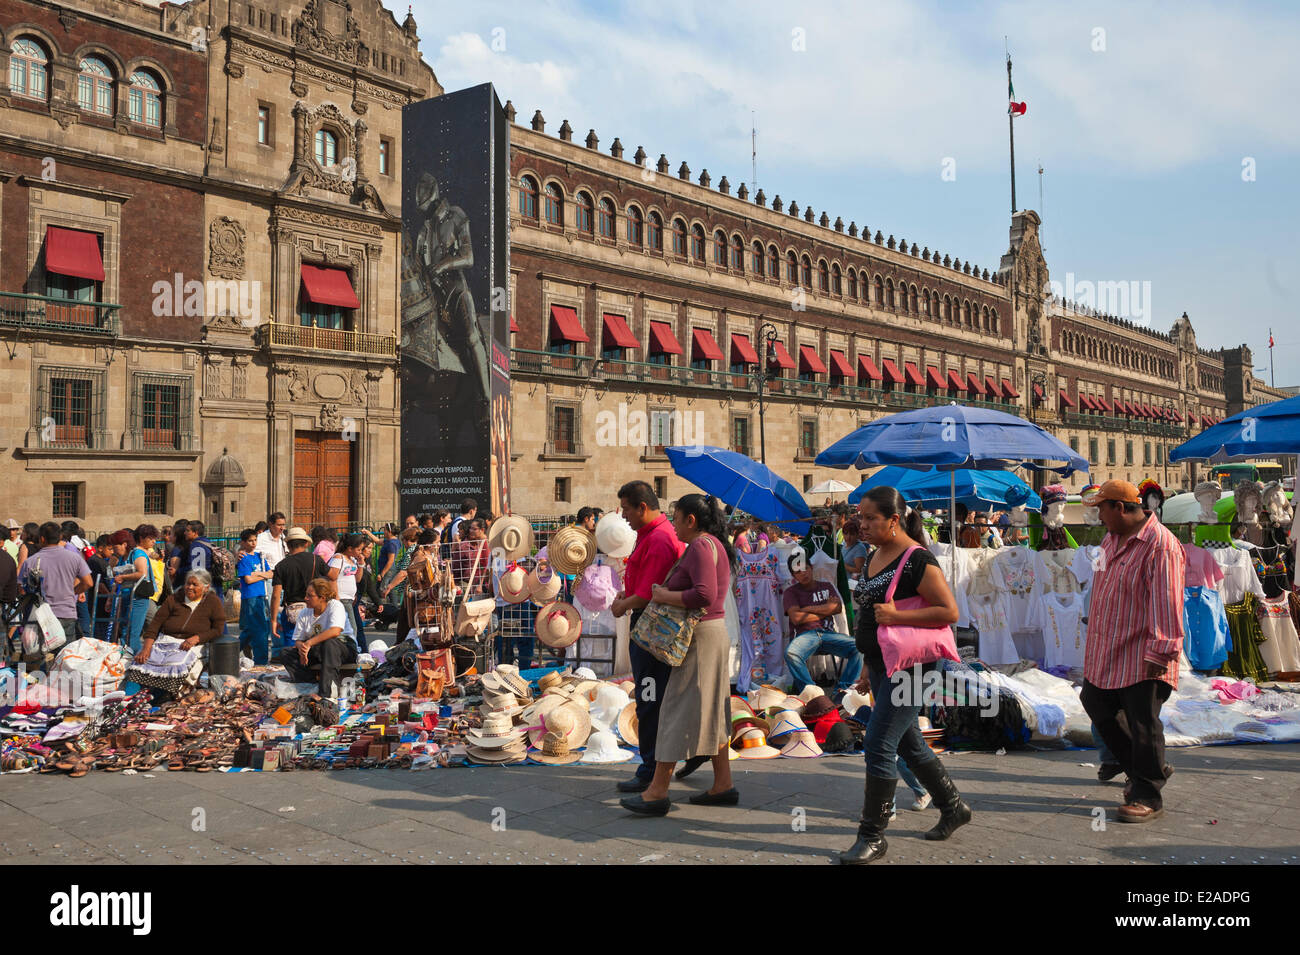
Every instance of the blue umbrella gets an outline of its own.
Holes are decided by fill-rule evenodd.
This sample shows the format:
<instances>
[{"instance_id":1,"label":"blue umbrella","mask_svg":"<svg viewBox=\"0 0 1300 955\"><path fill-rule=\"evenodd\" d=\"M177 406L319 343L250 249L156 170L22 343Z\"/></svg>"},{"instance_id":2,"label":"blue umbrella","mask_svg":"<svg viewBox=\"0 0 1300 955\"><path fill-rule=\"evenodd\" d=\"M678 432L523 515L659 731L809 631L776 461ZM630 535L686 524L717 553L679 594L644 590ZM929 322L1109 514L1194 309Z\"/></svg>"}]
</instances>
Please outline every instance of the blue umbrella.
<instances>
[{"instance_id":1,"label":"blue umbrella","mask_svg":"<svg viewBox=\"0 0 1300 955\"><path fill-rule=\"evenodd\" d=\"M934 470L922 471L888 465L870 477L849 495L848 502L856 504L867 491L878 486L895 487L909 503L926 508L947 507L954 503L962 503L977 509L993 506L1007 507L1022 504L1031 509L1041 509L1041 499L1020 477L1005 471L963 469L950 472Z\"/></svg>"},{"instance_id":2,"label":"blue umbrella","mask_svg":"<svg viewBox=\"0 0 1300 955\"><path fill-rule=\"evenodd\" d=\"M1259 406L1236 414L1194 436L1169 452L1169 461L1202 460L1218 463L1233 458L1283 454L1300 454L1300 395Z\"/></svg>"},{"instance_id":3,"label":"blue umbrella","mask_svg":"<svg viewBox=\"0 0 1300 955\"><path fill-rule=\"evenodd\" d=\"M736 508L765 521L776 522L801 534L807 533L810 526L811 510L801 494L787 481L781 478L764 465L744 455L712 446L670 446L666 452L674 472L701 489Z\"/></svg>"}]
</instances>

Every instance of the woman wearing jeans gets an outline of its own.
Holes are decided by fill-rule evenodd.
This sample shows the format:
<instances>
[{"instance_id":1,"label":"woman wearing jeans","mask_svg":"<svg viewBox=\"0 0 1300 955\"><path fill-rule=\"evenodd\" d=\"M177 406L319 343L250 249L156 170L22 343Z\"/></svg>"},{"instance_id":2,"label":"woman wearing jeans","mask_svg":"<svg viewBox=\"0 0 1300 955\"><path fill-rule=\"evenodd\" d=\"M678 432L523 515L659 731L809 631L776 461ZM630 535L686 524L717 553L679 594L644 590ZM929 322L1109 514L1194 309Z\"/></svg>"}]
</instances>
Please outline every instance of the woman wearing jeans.
<instances>
[{"instance_id":1,"label":"woman wearing jeans","mask_svg":"<svg viewBox=\"0 0 1300 955\"><path fill-rule=\"evenodd\" d=\"M934 557L923 546L924 535L920 514L910 509L896 488L878 487L866 493L859 504L860 523L865 539L876 548L865 567L853 598L860 611L857 617L857 643L867 667L857 687L860 693L870 688L874 703L865 736L866 776L864 802L856 843L839 857L841 864L866 864L884 856L888 846L883 834L888 824L898 780L897 758L901 755L942 812L939 823L924 835L929 840L943 840L971 819L971 812L952 782L939 758L929 749L918 728L922 687L914 685L909 672L887 677L877 634L878 626L895 624L938 627L955 623L958 618L957 604ZM895 575L899 575L894 601L921 596L930 606L905 611L884 600ZM910 554L904 566L899 566L903 554L913 547L919 548Z\"/></svg>"},{"instance_id":2,"label":"woman wearing jeans","mask_svg":"<svg viewBox=\"0 0 1300 955\"><path fill-rule=\"evenodd\" d=\"M129 608L127 612L129 644L133 653L138 653L142 645L142 634L147 622L148 612L158 585L149 559L159 532L155 526L143 523L130 533L136 546L126 555L127 531L119 531L113 538L114 545L121 546L125 559L124 563L130 566L131 570L117 575L117 584L123 588L123 600L129 600ZM153 588L147 597L141 593L142 587L147 590L151 584Z\"/></svg>"}]
</instances>

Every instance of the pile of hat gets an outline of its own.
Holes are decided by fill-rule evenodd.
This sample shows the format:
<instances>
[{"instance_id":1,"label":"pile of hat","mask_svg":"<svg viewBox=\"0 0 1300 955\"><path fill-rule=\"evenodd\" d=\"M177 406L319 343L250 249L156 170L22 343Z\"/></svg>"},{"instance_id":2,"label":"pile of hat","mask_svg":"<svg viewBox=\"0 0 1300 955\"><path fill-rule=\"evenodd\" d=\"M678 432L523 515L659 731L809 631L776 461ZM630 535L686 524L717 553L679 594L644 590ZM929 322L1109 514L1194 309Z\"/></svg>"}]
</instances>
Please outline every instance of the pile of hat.
<instances>
[{"instance_id":1,"label":"pile of hat","mask_svg":"<svg viewBox=\"0 0 1300 955\"><path fill-rule=\"evenodd\" d=\"M525 707L533 703L532 687L520 674L517 667L504 664L483 676L481 683L483 702L480 707L482 726L466 730L466 754L472 762L487 764L503 764L523 761L526 757L526 734L524 728L515 724L522 721Z\"/></svg>"},{"instance_id":2,"label":"pile of hat","mask_svg":"<svg viewBox=\"0 0 1300 955\"><path fill-rule=\"evenodd\" d=\"M498 579L498 595L509 604L518 604L531 600L538 608L535 626L536 637L546 646L556 650L567 648L580 638L583 621L578 610L569 602L557 599L562 589L561 574L578 575L594 561L596 550L595 536L581 527L567 527L556 533L549 546L540 554L532 571L526 572L517 562L531 553L534 540L531 524L523 517L503 516L494 520L489 540L491 552L511 562Z\"/></svg>"},{"instance_id":3,"label":"pile of hat","mask_svg":"<svg viewBox=\"0 0 1300 955\"><path fill-rule=\"evenodd\" d=\"M822 755L822 748L800 713L806 704L801 697L789 695L775 687L763 686L751 691L749 700L734 695L730 702L732 725L732 758L757 759L785 756L796 758L810 758ZM810 687L806 694L811 698L816 687Z\"/></svg>"}]
</instances>

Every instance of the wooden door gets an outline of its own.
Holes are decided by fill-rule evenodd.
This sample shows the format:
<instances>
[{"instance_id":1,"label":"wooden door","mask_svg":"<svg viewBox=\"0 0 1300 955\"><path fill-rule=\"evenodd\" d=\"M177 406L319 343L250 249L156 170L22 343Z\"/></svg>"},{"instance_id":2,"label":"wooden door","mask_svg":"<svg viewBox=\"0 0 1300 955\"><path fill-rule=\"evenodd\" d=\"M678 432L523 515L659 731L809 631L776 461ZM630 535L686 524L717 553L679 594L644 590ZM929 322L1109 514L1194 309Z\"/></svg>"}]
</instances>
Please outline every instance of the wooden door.
<instances>
[{"instance_id":1,"label":"wooden door","mask_svg":"<svg viewBox=\"0 0 1300 955\"><path fill-rule=\"evenodd\" d=\"M307 528L317 524L342 528L352 521L352 483L354 443L338 437L336 432L310 432L298 431L295 437L293 524Z\"/></svg>"}]
</instances>

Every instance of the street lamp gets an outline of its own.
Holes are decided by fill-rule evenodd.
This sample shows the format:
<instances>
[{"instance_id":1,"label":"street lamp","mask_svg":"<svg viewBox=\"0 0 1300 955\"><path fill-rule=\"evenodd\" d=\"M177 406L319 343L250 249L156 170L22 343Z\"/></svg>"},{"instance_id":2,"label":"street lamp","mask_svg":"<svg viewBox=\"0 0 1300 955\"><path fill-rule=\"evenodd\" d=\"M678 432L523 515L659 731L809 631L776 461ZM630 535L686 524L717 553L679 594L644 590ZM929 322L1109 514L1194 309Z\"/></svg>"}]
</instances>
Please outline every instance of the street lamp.
<instances>
[{"instance_id":1,"label":"street lamp","mask_svg":"<svg viewBox=\"0 0 1300 955\"><path fill-rule=\"evenodd\" d=\"M1033 387L1037 385L1043 393L1045 401L1047 378L1046 374L1040 371L1029 373L1029 392L1028 399L1031 423L1036 423L1038 399ZM1032 474L1032 485L1035 491L1042 490L1042 472L1034 470Z\"/></svg>"},{"instance_id":2,"label":"street lamp","mask_svg":"<svg viewBox=\"0 0 1300 955\"><path fill-rule=\"evenodd\" d=\"M760 431L760 462L765 464L765 414L764 398L765 384L770 376L770 369L776 360L775 343L778 336L778 331L772 323L764 323L759 330L759 336L763 341L762 364L757 373L757 388Z\"/></svg>"}]
</instances>

